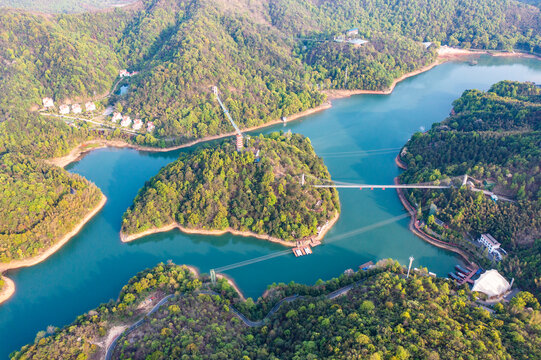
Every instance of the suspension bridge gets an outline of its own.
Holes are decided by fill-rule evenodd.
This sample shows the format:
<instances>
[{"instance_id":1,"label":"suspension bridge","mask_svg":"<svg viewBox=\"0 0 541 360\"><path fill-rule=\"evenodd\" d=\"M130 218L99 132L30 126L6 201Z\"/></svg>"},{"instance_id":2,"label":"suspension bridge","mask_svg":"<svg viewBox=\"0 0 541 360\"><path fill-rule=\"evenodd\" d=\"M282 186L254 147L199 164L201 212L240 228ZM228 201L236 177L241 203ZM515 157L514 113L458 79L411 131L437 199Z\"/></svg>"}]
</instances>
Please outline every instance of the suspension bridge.
<instances>
[{"instance_id":1,"label":"suspension bridge","mask_svg":"<svg viewBox=\"0 0 541 360\"><path fill-rule=\"evenodd\" d=\"M408 184L401 184L397 183L393 184L368 184L352 183L334 180L323 179L310 175L303 174L301 178L301 185L308 185L315 188L338 188L367 189L380 189L385 190L386 188L395 189L446 189L458 187L466 185L468 177L467 175L439 180L431 182ZM306 177L316 183L310 184L306 184Z\"/></svg>"}]
</instances>

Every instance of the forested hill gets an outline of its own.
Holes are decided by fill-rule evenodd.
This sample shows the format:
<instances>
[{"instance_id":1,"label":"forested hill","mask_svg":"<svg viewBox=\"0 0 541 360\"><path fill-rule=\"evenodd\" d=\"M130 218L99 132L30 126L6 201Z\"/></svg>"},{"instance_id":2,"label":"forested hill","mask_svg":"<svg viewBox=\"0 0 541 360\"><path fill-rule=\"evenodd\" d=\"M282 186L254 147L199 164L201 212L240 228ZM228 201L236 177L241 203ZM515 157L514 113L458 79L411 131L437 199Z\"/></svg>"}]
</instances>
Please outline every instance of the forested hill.
<instances>
[{"instance_id":1,"label":"forested hill","mask_svg":"<svg viewBox=\"0 0 541 360\"><path fill-rule=\"evenodd\" d=\"M169 294L174 295L130 333L121 335L112 353L112 359L236 359L251 360L262 359L474 359L536 359L541 357L539 318L539 302L528 292L519 293L509 304L496 304L493 313L479 306L468 288L457 288L448 281L415 274L405 280L404 271L396 262L382 261L372 270L362 271L310 286L291 283L271 286L266 295L255 302L251 299L243 303L229 284L222 279L213 287L206 276L196 278L186 267L162 264L138 274L124 287L118 299L80 316L70 325L62 329L51 328L48 335L44 330L37 334L35 342L12 354L12 359L96 359L104 357L108 338L118 326L129 326L149 312L152 307ZM252 320L261 320L282 298L296 294L302 296L291 302L285 302L262 323L248 328L239 316L239 311ZM329 299L330 292L355 283L353 288L341 296Z\"/></svg>"},{"instance_id":2,"label":"forested hill","mask_svg":"<svg viewBox=\"0 0 541 360\"><path fill-rule=\"evenodd\" d=\"M0 219L0 264L14 260L21 260L39 255L45 250L57 243L65 234L69 232L93 209L99 204L102 194L96 186L80 176L68 173L63 170L22 155L7 154L0 157L0 208L2 212Z\"/></svg>"},{"instance_id":3,"label":"forested hill","mask_svg":"<svg viewBox=\"0 0 541 360\"><path fill-rule=\"evenodd\" d=\"M485 189L515 200L514 202L492 200L481 193L463 189L438 192L410 192L411 201L424 207L423 217L432 229L441 235L442 240L460 244L474 252L480 253L470 242L464 239L465 233L475 239L482 233L491 233L510 254L505 260L503 266L524 286L541 296L540 278L541 274L541 190L541 89L532 84L505 81L493 85L489 91L469 90L453 103L452 115L443 122L434 124L429 132L415 134L406 145L407 152L402 158L409 167L401 176L401 181L413 183L437 180L467 174L476 187ZM447 224L449 230L434 223L435 216Z\"/></svg>"},{"instance_id":4,"label":"forested hill","mask_svg":"<svg viewBox=\"0 0 541 360\"><path fill-rule=\"evenodd\" d=\"M127 67L140 73L132 79L128 97L117 103L116 98L109 100L122 112L145 122L154 121L157 129L155 136L181 142L230 130L208 89L212 85L218 86L228 107L242 127L256 125L318 105L325 99L320 90L331 88L385 90L396 77L432 62L439 43L473 48L512 49L540 52L540 12L537 8L507 0L479 0L384 2L370 0L337 1L293 0L219 1L203 0L145 0L138 6L104 12L47 16L7 9L0 14L0 58L3 64L0 71L0 116L6 117L16 108L27 109L40 102L42 97L52 96L57 103L98 99L110 89L120 68ZM370 41L361 46L332 42L333 37L352 27L359 27L358 37ZM435 46L425 49L421 41L433 42ZM148 144L165 145L148 138Z\"/></svg>"},{"instance_id":5,"label":"forested hill","mask_svg":"<svg viewBox=\"0 0 541 360\"><path fill-rule=\"evenodd\" d=\"M315 188L301 185L301 174L327 179L331 178L323 162L315 153L308 139L296 134L273 133L269 135L250 139L246 148L238 153L230 141L189 154L182 154L179 159L164 168L141 189L131 208L124 214L122 228L124 235L137 234L149 229L161 227L175 222L182 226L190 229L219 230L232 229L270 236L288 241L298 240L317 235L320 228L339 213L338 193L333 189Z\"/></svg>"},{"instance_id":6,"label":"forested hill","mask_svg":"<svg viewBox=\"0 0 541 360\"><path fill-rule=\"evenodd\" d=\"M154 122L156 129L153 133L132 137L124 135L125 140L156 146L164 146L232 131L210 91L210 85L217 85L223 100L241 127L257 125L319 105L326 99L322 90L336 88L386 89L396 77L432 62L439 44L497 49L518 49L540 53L540 13L537 8L507 0L479 0L384 2L369 0L338 1L304 0L218 0L144 0L136 6L100 12L50 15L3 8L0 15L0 155L11 154L15 160L30 156L36 170L43 166L38 159L64 155L77 143L98 136L120 138L119 132L101 134L82 121L68 127L61 119L39 115L38 111L43 97L52 97L56 105L95 100L99 114L109 105L143 123ZM119 70L125 68L139 73L128 80L130 85L128 96L122 97L110 93L119 80ZM351 27L359 27L358 38L369 41L361 46L332 42L333 38ZM35 198L26 200L54 204L54 197L35 192ZM42 175L28 173L27 186ZM68 187L68 176L63 172L62 186ZM435 42L426 49L420 41Z\"/></svg>"}]
</instances>

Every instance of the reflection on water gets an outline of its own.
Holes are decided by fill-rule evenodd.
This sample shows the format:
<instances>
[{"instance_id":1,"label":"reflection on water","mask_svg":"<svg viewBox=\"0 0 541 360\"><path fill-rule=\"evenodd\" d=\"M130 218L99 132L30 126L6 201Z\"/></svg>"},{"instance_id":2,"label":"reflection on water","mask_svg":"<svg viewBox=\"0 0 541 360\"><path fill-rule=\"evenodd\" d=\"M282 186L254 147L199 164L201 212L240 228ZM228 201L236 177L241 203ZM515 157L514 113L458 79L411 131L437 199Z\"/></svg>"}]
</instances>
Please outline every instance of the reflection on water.
<instances>
[{"instance_id":1,"label":"reflection on water","mask_svg":"<svg viewBox=\"0 0 541 360\"><path fill-rule=\"evenodd\" d=\"M136 272L168 260L193 265L204 271L283 250L282 246L261 240L228 235L218 236L186 235L177 230L153 235L125 245L119 241L119 234L122 215L144 183L162 167L174 160L183 149L166 153L148 153L125 149L101 149L91 153L78 162L69 166L68 170L83 175L98 185L109 199L100 213L85 226L83 230L58 252L38 266L9 272L17 287L16 295L0 308L0 355L5 357L8 353L33 340L37 331L44 329L49 325L62 326L72 322L79 315L117 296L121 288ZM322 155L334 179L361 183L390 184L399 172L393 161L397 152L382 150L400 148L413 133L445 118L450 110L451 104L465 89L474 88L486 89L494 82L505 79L526 80L541 82L541 62L535 60L482 57L475 67L460 63L449 63L400 83L391 96L367 95L333 101L333 108L287 124L252 132L254 134L279 130L298 132L309 137L317 153ZM310 284L320 279L328 279L367 261L393 257L405 265L410 254L415 257L414 266L425 266L442 277L460 260L453 254L434 247L413 236L407 229L408 219L404 218L388 225L348 237L342 235L405 213L394 191L378 191L342 189L340 193L342 213L339 220L327 235L327 239L343 238L316 248L313 255L296 258L292 255L283 256L228 271L247 296L258 297L270 283L296 281Z\"/></svg>"}]
</instances>

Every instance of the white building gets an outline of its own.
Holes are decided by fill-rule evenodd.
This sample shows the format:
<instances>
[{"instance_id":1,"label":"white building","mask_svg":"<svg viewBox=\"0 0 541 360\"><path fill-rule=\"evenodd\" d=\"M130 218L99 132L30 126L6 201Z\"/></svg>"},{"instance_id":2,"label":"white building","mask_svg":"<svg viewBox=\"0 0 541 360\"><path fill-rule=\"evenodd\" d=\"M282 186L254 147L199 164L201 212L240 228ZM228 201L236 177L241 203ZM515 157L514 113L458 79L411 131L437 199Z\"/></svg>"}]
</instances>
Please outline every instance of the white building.
<instances>
[{"instance_id":1,"label":"white building","mask_svg":"<svg viewBox=\"0 0 541 360\"><path fill-rule=\"evenodd\" d=\"M54 102L52 98L46 97L42 99L43 105L45 108L49 108L54 107Z\"/></svg>"},{"instance_id":2,"label":"white building","mask_svg":"<svg viewBox=\"0 0 541 360\"><path fill-rule=\"evenodd\" d=\"M152 122L148 122L147 125L147 132L152 132L155 128L154 123Z\"/></svg>"},{"instance_id":3,"label":"white building","mask_svg":"<svg viewBox=\"0 0 541 360\"><path fill-rule=\"evenodd\" d=\"M72 112L75 114L78 114L82 112L81 106L78 104L73 104L71 108L72 108Z\"/></svg>"},{"instance_id":4,"label":"white building","mask_svg":"<svg viewBox=\"0 0 541 360\"><path fill-rule=\"evenodd\" d=\"M123 127L128 127L132 122L131 118L128 116L126 115L122 117L122 120L120 124Z\"/></svg>"},{"instance_id":5,"label":"white building","mask_svg":"<svg viewBox=\"0 0 541 360\"><path fill-rule=\"evenodd\" d=\"M114 112L111 120L113 123L119 122L117 121L122 120L122 116L121 113L117 112Z\"/></svg>"},{"instance_id":6,"label":"white building","mask_svg":"<svg viewBox=\"0 0 541 360\"><path fill-rule=\"evenodd\" d=\"M141 120L139 119L135 119L133 123L132 129L137 131L141 129L143 124Z\"/></svg>"},{"instance_id":7,"label":"white building","mask_svg":"<svg viewBox=\"0 0 541 360\"><path fill-rule=\"evenodd\" d=\"M87 112L90 111L95 111L96 109L96 107L94 103L92 102L86 102L85 104L85 108Z\"/></svg>"},{"instance_id":8,"label":"white building","mask_svg":"<svg viewBox=\"0 0 541 360\"><path fill-rule=\"evenodd\" d=\"M489 234L482 234L479 239L479 242L487 248L489 253L492 253L499 249L501 244L496 240Z\"/></svg>"},{"instance_id":9,"label":"white building","mask_svg":"<svg viewBox=\"0 0 541 360\"><path fill-rule=\"evenodd\" d=\"M486 294L490 298L495 298L503 295L508 292L511 288L511 286L507 280L496 270L492 269L487 271L480 276L474 283L472 290Z\"/></svg>"},{"instance_id":10,"label":"white building","mask_svg":"<svg viewBox=\"0 0 541 360\"><path fill-rule=\"evenodd\" d=\"M347 42L355 46L361 46L369 42L368 40L360 39L348 39Z\"/></svg>"},{"instance_id":11,"label":"white building","mask_svg":"<svg viewBox=\"0 0 541 360\"><path fill-rule=\"evenodd\" d=\"M119 71L119 76L122 77L126 77L130 76L130 73L125 69L123 69Z\"/></svg>"},{"instance_id":12,"label":"white building","mask_svg":"<svg viewBox=\"0 0 541 360\"><path fill-rule=\"evenodd\" d=\"M70 110L69 106L64 104L63 104L59 106L59 112L62 116L63 115L69 114Z\"/></svg>"}]
</instances>

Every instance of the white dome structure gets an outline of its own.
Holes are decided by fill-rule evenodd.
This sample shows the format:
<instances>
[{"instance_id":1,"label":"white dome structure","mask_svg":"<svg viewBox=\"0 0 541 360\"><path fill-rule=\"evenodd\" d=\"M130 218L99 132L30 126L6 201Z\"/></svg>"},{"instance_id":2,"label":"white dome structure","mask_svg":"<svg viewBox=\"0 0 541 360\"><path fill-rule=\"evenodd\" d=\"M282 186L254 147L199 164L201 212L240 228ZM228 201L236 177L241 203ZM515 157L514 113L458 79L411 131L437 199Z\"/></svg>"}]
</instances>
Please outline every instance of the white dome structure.
<instances>
[{"instance_id":1,"label":"white dome structure","mask_svg":"<svg viewBox=\"0 0 541 360\"><path fill-rule=\"evenodd\" d=\"M508 281L496 270L492 269L487 271L480 276L475 282L473 286L472 291L480 292L486 294L490 298L498 297L504 294L509 291L511 287Z\"/></svg>"}]
</instances>

